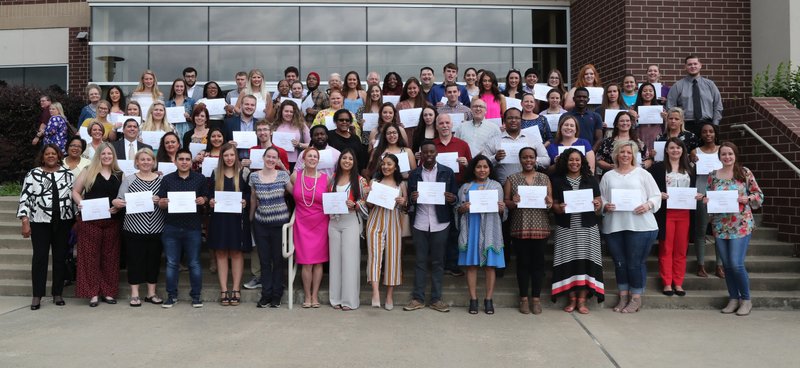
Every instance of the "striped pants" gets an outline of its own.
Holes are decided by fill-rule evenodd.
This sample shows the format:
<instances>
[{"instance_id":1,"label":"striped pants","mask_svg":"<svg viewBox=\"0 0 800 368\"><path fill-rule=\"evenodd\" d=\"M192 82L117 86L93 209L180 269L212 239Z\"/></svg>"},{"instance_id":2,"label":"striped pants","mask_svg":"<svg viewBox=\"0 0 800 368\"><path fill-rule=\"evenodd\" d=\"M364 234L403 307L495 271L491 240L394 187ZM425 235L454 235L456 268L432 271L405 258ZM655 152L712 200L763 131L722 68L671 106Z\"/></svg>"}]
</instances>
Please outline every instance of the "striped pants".
<instances>
[{"instance_id":1,"label":"striped pants","mask_svg":"<svg viewBox=\"0 0 800 368\"><path fill-rule=\"evenodd\" d=\"M401 248L402 244L400 218L400 210L390 210L376 206L370 212L367 224L367 233L369 234L367 239L368 249L367 276L369 282L377 282L380 277L384 254L385 253L384 285L395 286L402 284Z\"/></svg>"}]
</instances>

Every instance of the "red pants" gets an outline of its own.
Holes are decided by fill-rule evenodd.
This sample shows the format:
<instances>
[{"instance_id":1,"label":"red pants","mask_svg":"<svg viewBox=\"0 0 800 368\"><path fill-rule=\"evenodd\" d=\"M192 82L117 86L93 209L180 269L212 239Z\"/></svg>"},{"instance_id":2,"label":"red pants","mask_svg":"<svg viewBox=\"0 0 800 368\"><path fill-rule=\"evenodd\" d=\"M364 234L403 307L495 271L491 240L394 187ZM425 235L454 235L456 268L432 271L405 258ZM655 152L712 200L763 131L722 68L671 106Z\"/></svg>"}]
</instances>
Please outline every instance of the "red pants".
<instances>
[{"instance_id":1,"label":"red pants","mask_svg":"<svg viewBox=\"0 0 800 368\"><path fill-rule=\"evenodd\" d=\"M688 245L690 218L690 214L689 210L683 210L667 209L666 220L665 238L659 242L659 266L660 276L664 286L682 286L686 270L686 256Z\"/></svg>"},{"instance_id":2,"label":"red pants","mask_svg":"<svg viewBox=\"0 0 800 368\"><path fill-rule=\"evenodd\" d=\"M116 297L118 292L119 284L120 229L120 222L115 219L105 219L85 222L80 221L78 227L77 264L76 296L80 298L90 298L96 296L103 296ZM129 244L129 246L136 246L136 244Z\"/></svg>"}]
</instances>

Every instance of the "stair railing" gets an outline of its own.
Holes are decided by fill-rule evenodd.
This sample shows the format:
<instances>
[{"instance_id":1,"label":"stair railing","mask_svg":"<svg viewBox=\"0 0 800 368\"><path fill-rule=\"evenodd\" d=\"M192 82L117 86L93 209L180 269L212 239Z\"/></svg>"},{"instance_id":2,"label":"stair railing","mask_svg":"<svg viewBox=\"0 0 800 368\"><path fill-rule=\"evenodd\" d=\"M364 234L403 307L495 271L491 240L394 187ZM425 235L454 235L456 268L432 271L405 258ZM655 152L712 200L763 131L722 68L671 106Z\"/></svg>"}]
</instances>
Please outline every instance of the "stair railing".
<instances>
[{"instance_id":1,"label":"stair railing","mask_svg":"<svg viewBox=\"0 0 800 368\"><path fill-rule=\"evenodd\" d=\"M772 145L766 141L757 133L745 124L736 124L731 126L731 128L742 130L741 131L742 136L744 136L746 131L751 135L765 147L778 157L782 161L794 171L796 175L800 178L800 168L799 168L776 149Z\"/></svg>"},{"instance_id":2,"label":"stair railing","mask_svg":"<svg viewBox=\"0 0 800 368\"><path fill-rule=\"evenodd\" d=\"M297 266L294 261L294 251L295 251L293 235L293 227L295 220L295 214L292 214L290 221L282 226L282 252L283 256L288 262L288 277L287 281L288 291L288 308L293 310L293 300L294 296L293 285L297 272Z\"/></svg>"}]
</instances>

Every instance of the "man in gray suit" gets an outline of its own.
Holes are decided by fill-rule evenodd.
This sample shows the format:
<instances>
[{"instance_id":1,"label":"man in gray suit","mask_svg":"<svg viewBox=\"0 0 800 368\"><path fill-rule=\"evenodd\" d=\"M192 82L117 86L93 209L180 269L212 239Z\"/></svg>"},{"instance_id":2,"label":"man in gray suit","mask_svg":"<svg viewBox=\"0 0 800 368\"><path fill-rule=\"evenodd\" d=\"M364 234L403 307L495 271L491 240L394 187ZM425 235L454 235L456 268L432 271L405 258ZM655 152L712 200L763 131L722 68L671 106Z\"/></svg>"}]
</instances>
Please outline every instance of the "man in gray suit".
<instances>
[{"instance_id":1,"label":"man in gray suit","mask_svg":"<svg viewBox=\"0 0 800 368\"><path fill-rule=\"evenodd\" d=\"M151 146L138 141L139 133L139 123L134 119L129 119L124 122L123 131L124 136L123 139L113 142L112 144L116 152L117 158L120 160L133 160L138 149L147 148L153 150Z\"/></svg>"}]
</instances>

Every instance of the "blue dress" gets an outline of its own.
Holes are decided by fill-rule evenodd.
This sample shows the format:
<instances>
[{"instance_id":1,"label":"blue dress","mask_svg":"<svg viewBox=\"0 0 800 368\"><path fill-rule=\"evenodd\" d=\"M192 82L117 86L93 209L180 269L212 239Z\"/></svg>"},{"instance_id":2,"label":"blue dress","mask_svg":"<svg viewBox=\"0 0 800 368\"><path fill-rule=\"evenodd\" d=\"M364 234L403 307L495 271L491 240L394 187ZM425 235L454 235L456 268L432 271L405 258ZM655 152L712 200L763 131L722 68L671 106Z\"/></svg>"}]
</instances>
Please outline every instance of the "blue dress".
<instances>
[{"instance_id":1,"label":"blue dress","mask_svg":"<svg viewBox=\"0 0 800 368\"><path fill-rule=\"evenodd\" d=\"M364 106L364 103L360 96L355 100L351 100L346 98L344 100L343 107L349 111L350 111L353 116L355 116L357 111L363 106Z\"/></svg>"},{"instance_id":2,"label":"blue dress","mask_svg":"<svg viewBox=\"0 0 800 368\"><path fill-rule=\"evenodd\" d=\"M465 249L459 240L458 266L486 266L500 268L505 268L504 254L502 240L502 228L494 229L490 228L492 223L499 226L500 222L500 215L496 213L470 213L462 216L468 217L467 224L467 236ZM478 190L483 186L472 182L468 190ZM490 219L483 219L481 217L497 216L496 222ZM487 242L495 242L499 240L499 244L484 244ZM469 195L467 190L466 194L466 201L469 201ZM463 218L460 224L465 225ZM485 220L486 224L482 224Z\"/></svg>"}]
</instances>

